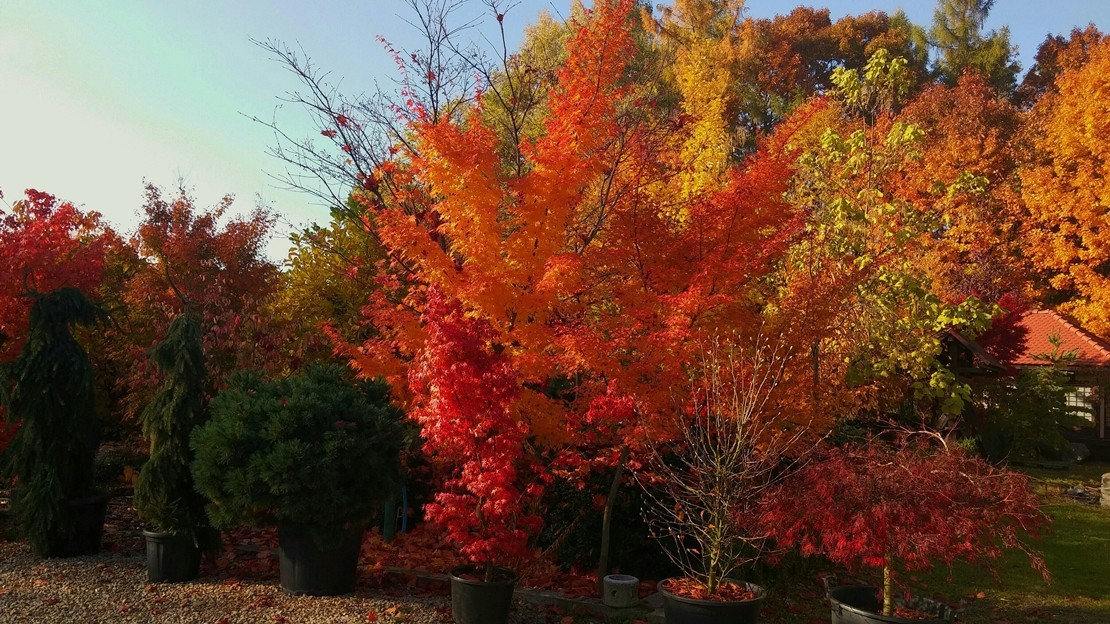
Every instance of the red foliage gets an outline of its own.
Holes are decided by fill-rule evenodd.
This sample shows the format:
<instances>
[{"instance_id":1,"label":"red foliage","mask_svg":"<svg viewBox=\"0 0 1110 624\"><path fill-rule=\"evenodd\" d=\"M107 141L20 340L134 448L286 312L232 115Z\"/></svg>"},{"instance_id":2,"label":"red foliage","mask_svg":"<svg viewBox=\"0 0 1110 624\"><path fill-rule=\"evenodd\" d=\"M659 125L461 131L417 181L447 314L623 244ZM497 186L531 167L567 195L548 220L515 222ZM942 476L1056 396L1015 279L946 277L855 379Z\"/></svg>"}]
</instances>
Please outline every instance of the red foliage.
<instances>
[{"instance_id":1,"label":"red foliage","mask_svg":"<svg viewBox=\"0 0 1110 624\"><path fill-rule=\"evenodd\" d=\"M30 291L45 293L66 286L75 287L90 295L102 279L107 236L99 221L100 214L93 212L83 213L69 202L61 202L53 195L29 189L24 192L27 199L15 202L10 212L0 210L0 361L9 361L19 352L24 340L31 301L25 295Z\"/></svg>"},{"instance_id":2,"label":"red foliage","mask_svg":"<svg viewBox=\"0 0 1110 624\"><path fill-rule=\"evenodd\" d=\"M528 534L540 528L540 517L525 512L524 500L540 496L541 489L533 484L526 489L520 485L525 470L523 446L528 433L527 426L514 418L510 407L520 387L507 357L493 350L489 340L496 334L486 322L466 316L459 302L450 302L434 290L423 313L428 340L410 372L410 384L416 397L410 415L421 425L425 451L434 461L449 465L450 475L426 510L427 519L446 528L449 538L472 563L484 565L507 558L528 556Z\"/></svg>"},{"instance_id":3,"label":"red foliage","mask_svg":"<svg viewBox=\"0 0 1110 624\"><path fill-rule=\"evenodd\" d=\"M182 312L186 303L202 317L205 357L210 379L218 383L231 371L240 368L268 369L280 365L279 350L282 341L264 308L277 286L278 268L264 257L264 249L274 217L262 208L255 208L248 216L220 223L233 203L230 195L209 210L196 207L191 196L183 189L168 198L158 186L147 185L143 221L131 243L139 255L136 266L127 270L113 287L127 316L118 319L122 334L110 344L111 358L125 363L126 377L121 383L131 413L144 403L156 379L142 354L163 336L172 319Z\"/></svg>"},{"instance_id":4,"label":"red foliage","mask_svg":"<svg viewBox=\"0 0 1110 624\"><path fill-rule=\"evenodd\" d=\"M685 578L672 578L660 583L664 590L676 595L697 600L738 601L750 600L756 598L757 594L749 589L744 585L726 582L719 585L716 592L710 593L704 584L695 579Z\"/></svg>"},{"instance_id":5,"label":"red foliage","mask_svg":"<svg viewBox=\"0 0 1110 624\"><path fill-rule=\"evenodd\" d=\"M930 569L938 560L950 565L957 560L983 562L999 558L1004 548L1016 548L1029 555L1033 567L1049 578L1043 559L1019 539L1024 534L1036 535L1048 522L1024 475L995 468L983 460L957 448L936 449L925 445L901 444L894 447L876 440L870 444L829 449L824 460L807 465L768 497L764 519L768 531L784 546L799 546L803 554L821 554L852 569L862 566L899 566L906 570Z\"/></svg>"},{"instance_id":6,"label":"red foliage","mask_svg":"<svg viewBox=\"0 0 1110 624\"><path fill-rule=\"evenodd\" d=\"M991 328L977 339L980 345L1002 362L1010 362L1024 352L1027 338L1028 330L1019 323L1021 317L1028 311L1029 305L1017 295L1013 293L1005 293L997 303L1004 311L1001 316L993 320Z\"/></svg>"}]
</instances>

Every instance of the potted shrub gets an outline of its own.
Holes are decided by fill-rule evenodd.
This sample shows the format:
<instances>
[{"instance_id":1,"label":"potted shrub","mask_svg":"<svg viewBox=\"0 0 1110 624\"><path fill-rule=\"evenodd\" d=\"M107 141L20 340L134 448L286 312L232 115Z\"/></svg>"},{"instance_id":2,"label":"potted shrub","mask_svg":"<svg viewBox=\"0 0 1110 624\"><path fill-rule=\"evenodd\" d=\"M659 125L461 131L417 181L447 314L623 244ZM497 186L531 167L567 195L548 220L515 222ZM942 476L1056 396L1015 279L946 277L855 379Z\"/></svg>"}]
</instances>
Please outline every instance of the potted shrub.
<instances>
[{"instance_id":1,"label":"potted shrub","mask_svg":"<svg viewBox=\"0 0 1110 624\"><path fill-rule=\"evenodd\" d=\"M756 623L765 594L764 588L733 578L741 567L754 561L760 554L765 537L759 525L759 500L792 460L786 454L800 451L806 427L787 427L778 403L788 358L777 349L758 340L750 349L714 343L693 368L688 404L678 411L670 429L675 438L667 446L655 445L643 469L636 474L650 501L644 512L654 534L684 576L659 582L667 624Z\"/></svg>"},{"instance_id":2,"label":"potted shrub","mask_svg":"<svg viewBox=\"0 0 1110 624\"><path fill-rule=\"evenodd\" d=\"M998 557L1004 548L1018 548L1028 555L1033 566L1049 579L1043 559L1019 539L1024 534L1034 534L1048 522L1024 475L997 468L960 448L947 446L939 436L929 435L937 444L886 443L880 440L828 449L822 461L807 465L781 484L764 517L779 546L798 546L803 554L820 554L853 570L868 566L882 569L883 588L856 586L829 588L834 623L949 621L953 614L940 603L897 599L896 576L900 571L927 570L939 561L950 565L957 560L988 562Z\"/></svg>"},{"instance_id":3,"label":"potted shrub","mask_svg":"<svg viewBox=\"0 0 1110 624\"><path fill-rule=\"evenodd\" d=\"M425 452L448 476L425 510L425 519L445 528L448 537L472 564L450 570L453 619L459 624L497 624L506 622L518 573L501 564L529 555L528 538L540 528L540 517L528 512L527 500L538 498L543 488L536 482L524 485L530 466L524 450L527 440L527 426L513 415L512 403L520 388L506 356L492 343L496 333L485 321L466 316L461 306L433 291L423 316L427 342L410 372L409 384L414 396L413 418L421 425Z\"/></svg>"},{"instance_id":4,"label":"potted shrub","mask_svg":"<svg viewBox=\"0 0 1110 624\"><path fill-rule=\"evenodd\" d=\"M218 528L242 525L278 527L281 586L288 594L337 595L352 591L363 532L370 518L397 484L400 412L391 405L387 388L380 382L350 381L347 369L333 364L307 366L300 374L268 381L252 371L235 373L226 388L210 402L211 420L194 432L191 443L196 455L192 469L197 489L212 501L208 514Z\"/></svg>"},{"instance_id":5,"label":"potted shrub","mask_svg":"<svg viewBox=\"0 0 1110 624\"><path fill-rule=\"evenodd\" d=\"M95 553L99 551L108 495L94 491L94 457L99 445L99 424L94 406L93 372L87 354L70 332L73 325L91 325L104 319L104 313L75 288L65 287L46 294L33 293L27 340L16 360L5 368L0 391L8 423L22 422L4 453L3 476L16 479L11 499L11 512L16 524L39 556L64 557Z\"/></svg>"},{"instance_id":6,"label":"potted shrub","mask_svg":"<svg viewBox=\"0 0 1110 624\"><path fill-rule=\"evenodd\" d=\"M192 430L209 420L205 405L205 370L200 322L195 314L185 313L174 319L164 339L150 352L150 358L166 375L162 386L140 415L144 434L150 442L149 458L139 474L134 499L138 513L153 529L142 532L146 540L148 579L153 582L174 582L190 580L199 576L200 552L218 548L219 536L205 515L206 499L196 492L190 470L194 454L188 445Z\"/></svg>"}]
</instances>

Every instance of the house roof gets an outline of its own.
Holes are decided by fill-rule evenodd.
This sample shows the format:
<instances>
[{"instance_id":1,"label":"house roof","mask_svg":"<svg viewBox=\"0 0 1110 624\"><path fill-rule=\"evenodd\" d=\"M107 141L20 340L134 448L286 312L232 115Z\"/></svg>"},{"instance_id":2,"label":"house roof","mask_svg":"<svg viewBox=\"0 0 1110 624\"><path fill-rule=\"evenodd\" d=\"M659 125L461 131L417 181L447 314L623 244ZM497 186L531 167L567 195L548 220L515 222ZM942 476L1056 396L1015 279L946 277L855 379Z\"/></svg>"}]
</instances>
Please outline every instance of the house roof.
<instances>
[{"instance_id":1,"label":"house roof","mask_svg":"<svg viewBox=\"0 0 1110 624\"><path fill-rule=\"evenodd\" d=\"M1024 345L1017 348L1015 357L1009 358L1009 365L1021 366L1046 365L1045 360L1034 356L1052 353L1054 348L1048 338L1052 336L1060 336L1060 355L1075 349L1077 358L1070 366L1077 367L1110 367L1110 343L1079 327L1077 323L1054 311L1046 310L1025 312L1016 323L1024 332Z\"/></svg>"},{"instance_id":2,"label":"house roof","mask_svg":"<svg viewBox=\"0 0 1110 624\"><path fill-rule=\"evenodd\" d=\"M995 374L1006 371L1007 367L978 343L970 339L954 328L949 328L944 333L962 346L970 356L970 361L961 362L958 357L952 357L952 364L959 368L963 374Z\"/></svg>"}]
</instances>

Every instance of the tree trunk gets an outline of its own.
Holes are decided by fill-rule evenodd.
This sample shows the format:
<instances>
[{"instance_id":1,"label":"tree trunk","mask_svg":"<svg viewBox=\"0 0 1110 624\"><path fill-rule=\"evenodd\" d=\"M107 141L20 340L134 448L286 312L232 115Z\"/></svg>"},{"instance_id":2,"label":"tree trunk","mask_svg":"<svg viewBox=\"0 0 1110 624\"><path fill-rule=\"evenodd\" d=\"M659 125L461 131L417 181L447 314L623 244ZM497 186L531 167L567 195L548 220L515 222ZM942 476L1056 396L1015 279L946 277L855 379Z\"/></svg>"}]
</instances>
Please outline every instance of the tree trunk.
<instances>
[{"instance_id":1,"label":"tree trunk","mask_svg":"<svg viewBox=\"0 0 1110 624\"><path fill-rule=\"evenodd\" d=\"M883 569L883 615L888 617L892 616L893 610L892 600L893 588L893 574L889 557Z\"/></svg>"},{"instance_id":2,"label":"tree trunk","mask_svg":"<svg viewBox=\"0 0 1110 624\"><path fill-rule=\"evenodd\" d=\"M624 466L628 459L629 452L627 447L622 447L604 510L597 581L598 597L604 597L604 584L603 580L608 571L609 559L610 533L612 515L619 489L620 481L623 475Z\"/></svg>"}]
</instances>

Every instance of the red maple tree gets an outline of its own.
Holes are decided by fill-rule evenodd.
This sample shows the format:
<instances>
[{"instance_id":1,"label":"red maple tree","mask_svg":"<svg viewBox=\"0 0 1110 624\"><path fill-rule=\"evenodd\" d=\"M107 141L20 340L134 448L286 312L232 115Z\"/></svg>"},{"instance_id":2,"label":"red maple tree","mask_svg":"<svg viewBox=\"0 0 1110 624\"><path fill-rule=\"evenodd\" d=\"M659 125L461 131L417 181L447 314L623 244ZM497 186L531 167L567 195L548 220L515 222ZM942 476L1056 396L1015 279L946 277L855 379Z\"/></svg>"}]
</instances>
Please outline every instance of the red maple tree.
<instances>
[{"instance_id":1,"label":"red maple tree","mask_svg":"<svg viewBox=\"0 0 1110 624\"><path fill-rule=\"evenodd\" d=\"M22 347L32 300L27 295L32 292L47 293L68 285L90 294L102 280L107 231L101 226L99 213L79 211L71 202L60 201L53 195L28 188L23 200L15 201L10 210L0 209L0 362L12 360Z\"/></svg>"},{"instance_id":2,"label":"red maple tree","mask_svg":"<svg viewBox=\"0 0 1110 624\"><path fill-rule=\"evenodd\" d=\"M820 554L853 570L864 566L884 569L884 615L891 615L894 570L926 570L939 561L949 565L956 561L986 562L998 558L1007 547L1027 553L1034 568L1049 578L1043 558L1021 540L1022 534L1035 535L1049 522L1025 475L997 468L957 447L904 442L892 445L876 439L866 443L828 449L822 461L810 463L770 493L766 501L764 524L781 546L798 546L804 555Z\"/></svg>"},{"instance_id":3,"label":"red maple tree","mask_svg":"<svg viewBox=\"0 0 1110 624\"><path fill-rule=\"evenodd\" d=\"M538 497L543 488L537 483L522 485L530 469L524 449L529 427L514 417L512 403L520 388L509 361L490 341L497 335L486 322L466 315L461 305L432 290L423 317L429 343L408 373L415 400L410 414L422 427L425 453L448 469L448 478L426 508L426 518L446 528L447 536L471 562L484 568L487 582L492 579L494 562L528 555L528 536L540 527L540 517L526 510L525 499Z\"/></svg>"}]
</instances>

